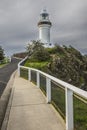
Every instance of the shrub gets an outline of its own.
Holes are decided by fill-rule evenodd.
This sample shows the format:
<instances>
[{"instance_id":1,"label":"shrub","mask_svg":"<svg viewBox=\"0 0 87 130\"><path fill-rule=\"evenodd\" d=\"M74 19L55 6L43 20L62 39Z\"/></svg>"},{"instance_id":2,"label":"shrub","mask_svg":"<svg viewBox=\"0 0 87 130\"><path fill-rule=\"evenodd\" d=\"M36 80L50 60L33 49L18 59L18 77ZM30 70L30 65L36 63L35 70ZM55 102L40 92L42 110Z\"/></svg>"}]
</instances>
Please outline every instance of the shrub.
<instances>
[{"instance_id":1,"label":"shrub","mask_svg":"<svg viewBox=\"0 0 87 130\"><path fill-rule=\"evenodd\" d=\"M29 56L32 56L30 58L34 61L45 61L49 60L50 56L50 55L46 49L43 45L44 44L38 41L33 41L32 44L29 44L28 47L27 46Z\"/></svg>"}]
</instances>

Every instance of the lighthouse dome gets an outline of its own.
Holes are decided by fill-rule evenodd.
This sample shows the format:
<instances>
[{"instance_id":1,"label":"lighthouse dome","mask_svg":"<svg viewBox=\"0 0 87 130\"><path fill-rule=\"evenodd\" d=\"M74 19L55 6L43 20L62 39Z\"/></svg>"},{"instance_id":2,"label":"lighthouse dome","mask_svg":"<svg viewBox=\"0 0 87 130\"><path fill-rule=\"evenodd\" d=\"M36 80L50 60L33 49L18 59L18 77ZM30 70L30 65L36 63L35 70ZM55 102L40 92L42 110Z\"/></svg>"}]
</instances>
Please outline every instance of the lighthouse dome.
<instances>
[{"instance_id":1,"label":"lighthouse dome","mask_svg":"<svg viewBox=\"0 0 87 130\"><path fill-rule=\"evenodd\" d=\"M46 9L44 9L42 10L40 15L42 19L47 20L45 19L49 20L49 14L48 14Z\"/></svg>"}]
</instances>

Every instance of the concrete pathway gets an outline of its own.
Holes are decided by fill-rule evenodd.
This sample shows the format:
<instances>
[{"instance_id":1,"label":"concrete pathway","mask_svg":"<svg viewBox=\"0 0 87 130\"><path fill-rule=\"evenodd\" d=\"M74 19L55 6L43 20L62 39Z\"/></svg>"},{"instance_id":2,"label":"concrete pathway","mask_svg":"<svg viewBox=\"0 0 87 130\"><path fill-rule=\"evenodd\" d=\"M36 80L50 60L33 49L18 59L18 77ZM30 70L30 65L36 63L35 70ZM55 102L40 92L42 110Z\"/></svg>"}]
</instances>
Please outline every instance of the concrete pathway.
<instances>
[{"instance_id":1,"label":"concrete pathway","mask_svg":"<svg viewBox=\"0 0 87 130\"><path fill-rule=\"evenodd\" d=\"M45 97L40 89L39 89L32 83L24 79L18 77L17 74L16 74L13 86L13 93L10 100L12 101L12 105L11 106L9 118L7 126L7 130L65 130L65 126L64 123L61 118L57 113L54 108L53 108L51 104L47 104L46 101Z\"/></svg>"}]
</instances>

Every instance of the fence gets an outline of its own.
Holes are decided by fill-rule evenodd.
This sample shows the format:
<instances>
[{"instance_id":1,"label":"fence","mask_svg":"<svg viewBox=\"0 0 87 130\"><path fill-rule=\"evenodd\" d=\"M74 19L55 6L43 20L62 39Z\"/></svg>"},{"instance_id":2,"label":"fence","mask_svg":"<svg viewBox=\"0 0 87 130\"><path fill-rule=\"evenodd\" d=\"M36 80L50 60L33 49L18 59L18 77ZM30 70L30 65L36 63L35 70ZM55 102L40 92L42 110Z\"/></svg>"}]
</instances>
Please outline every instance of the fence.
<instances>
[{"instance_id":1,"label":"fence","mask_svg":"<svg viewBox=\"0 0 87 130\"><path fill-rule=\"evenodd\" d=\"M87 130L87 92L76 87L58 79L52 76L41 71L36 69L23 66L20 64L23 63L27 58L27 57L21 61L18 65L18 72L19 76L23 77L29 80L30 81L34 82L37 86L38 88L42 88L41 89L44 93L46 95L47 103L52 103L57 110L58 110L61 115L65 120L66 124L66 130Z\"/></svg>"}]
</instances>

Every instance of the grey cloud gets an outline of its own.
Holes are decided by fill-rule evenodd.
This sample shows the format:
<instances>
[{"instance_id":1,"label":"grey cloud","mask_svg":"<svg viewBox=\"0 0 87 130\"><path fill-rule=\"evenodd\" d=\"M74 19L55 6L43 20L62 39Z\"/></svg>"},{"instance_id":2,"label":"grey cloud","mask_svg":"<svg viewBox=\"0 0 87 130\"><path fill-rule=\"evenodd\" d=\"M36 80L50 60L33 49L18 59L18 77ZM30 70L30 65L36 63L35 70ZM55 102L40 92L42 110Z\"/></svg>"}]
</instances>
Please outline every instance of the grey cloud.
<instances>
[{"instance_id":1,"label":"grey cloud","mask_svg":"<svg viewBox=\"0 0 87 130\"><path fill-rule=\"evenodd\" d=\"M48 11L50 14L50 18L52 22L53 25L51 29L51 41L55 43L56 42L60 44L64 44L68 45L71 44L77 48L83 51L85 47L86 49L87 47L87 18L86 14L87 10L87 0L50 0L25 0L0 0L0 45L2 45L5 49L6 53L11 52L8 54L11 54L19 50L19 51L23 51L23 49L25 50L26 43L30 40L34 39L38 39L38 30L37 23L39 20L39 15L42 8L46 6Z\"/></svg>"}]
</instances>

